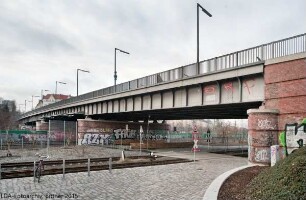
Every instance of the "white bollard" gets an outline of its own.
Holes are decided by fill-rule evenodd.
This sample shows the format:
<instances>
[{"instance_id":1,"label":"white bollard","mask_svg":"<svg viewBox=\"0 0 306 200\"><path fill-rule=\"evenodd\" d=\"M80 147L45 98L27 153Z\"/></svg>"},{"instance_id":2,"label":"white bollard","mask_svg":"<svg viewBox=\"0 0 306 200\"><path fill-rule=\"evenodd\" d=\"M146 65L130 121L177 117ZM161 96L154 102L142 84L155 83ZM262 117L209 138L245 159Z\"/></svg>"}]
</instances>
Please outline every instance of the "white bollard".
<instances>
[{"instance_id":1,"label":"white bollard","mask_svg":"<svg viewBox=\"0 0 306 200\"><path fill-rule=\"evenodd\" d=\"M125 154L124 149L121 154L121 160L124 161L125 159Z\"/></svg>"},{"instance_id":2,"label":"white bollard","mask_svg":"<svg viewBox=\"0 0 306 200\"><path fill-rule=\"evenodd\" d=\"M34 180L35 183L35 171L36 161L34 161L33 176Z\"/></svg>"},{"instance_id":3,"label":"white bollard","mask_svg":"<svg viewBox=\"0 0 306 200\"><path fill-rule=\"evenodd\" d=\"M88 176L90 176L90 158L88 158Z\"/></svg>"},{"instance_id":4,"label":"white bollard","mask_svg":"<svg viewBox=\"0 0 306 200\"><path fill-rule=\"evenodd\" d=\"M279 154L279 145L273 145L269 148L271 148L271 166L273 166L278 162L280 157Z\"/></svg>"},{"instance_id":5,"label":"white bollard","mask_svg":"<svg viewBox=\"0 0 306 200\"><path fill-rule=\"evenodd\" d=\"M65 179L65 159L63 159L63 179Z\"/></svg>"},{"instance_id":6,"label":"white bollard","mask_svg":"<svg viewBox=\"0 0 306 200\"><path fill-rule=\"evenodd\" d=\"M109 158L109 172L112 173L112 158Z\"/></svg>"}]
</instances>

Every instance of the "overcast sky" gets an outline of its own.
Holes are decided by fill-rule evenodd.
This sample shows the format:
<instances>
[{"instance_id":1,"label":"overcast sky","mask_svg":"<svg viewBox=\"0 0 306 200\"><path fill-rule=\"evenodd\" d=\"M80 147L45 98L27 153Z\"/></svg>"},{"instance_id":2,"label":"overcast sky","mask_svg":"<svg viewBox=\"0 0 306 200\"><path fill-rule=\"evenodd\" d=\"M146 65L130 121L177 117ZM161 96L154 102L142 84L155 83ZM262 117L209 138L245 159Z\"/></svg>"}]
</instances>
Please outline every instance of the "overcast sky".
<instances>
[{"instance_id":1,"label":"overcast sky","mask_svg":"<svg viewBox=\"0 0 306 200\"><path fill-rule=\"evenodd\" d=\"M306 32L306 0L300 0L212 0L200 1L186 0L59 0L0 0L0 96L5 99L16 100L18 109L20 104L24 104L24 100L31 100L31 95L40 95L42 89L49 90L54 93L56 81L66 82L68 85L58 85L58 93L76 95L76 69L79 68L90 71L90 73L79 73L79 94L81 94L113 85L114 57L114 47L130 52L130 55L117 53L118 84L119 83L196 62L196 3L198 2L212 14L212 19L200 12L200 60L211 58L224 54ZM34 105L39 100L35 97Z\"/></svg>"}]
</instances>

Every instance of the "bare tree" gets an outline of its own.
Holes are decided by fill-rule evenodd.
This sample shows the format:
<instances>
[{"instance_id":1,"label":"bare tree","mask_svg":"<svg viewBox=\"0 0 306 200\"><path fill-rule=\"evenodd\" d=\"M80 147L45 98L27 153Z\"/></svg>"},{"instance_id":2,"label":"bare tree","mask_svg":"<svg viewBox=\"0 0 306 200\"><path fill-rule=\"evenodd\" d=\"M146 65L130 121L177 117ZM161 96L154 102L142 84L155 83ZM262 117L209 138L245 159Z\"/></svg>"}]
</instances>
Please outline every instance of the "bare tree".
<instances>
[{"instance_id":1,"label":"bare tree","mask_svg":"<svg viewBox=\"0 0 306 200\"><path fill-rule=\"evenodd\" d=\"M6 136L7 152L7 156L12 156L11 152L10 151L10 147L13 142L12 138L11 137L8 132L12 129L17 127L17 122L18 114L16 111L16 107L15 102L9 101L12 103L8 104L9 103L3 103L3 100L0 105L0 130L6 130Z\"/></svg>"}]
</instances>

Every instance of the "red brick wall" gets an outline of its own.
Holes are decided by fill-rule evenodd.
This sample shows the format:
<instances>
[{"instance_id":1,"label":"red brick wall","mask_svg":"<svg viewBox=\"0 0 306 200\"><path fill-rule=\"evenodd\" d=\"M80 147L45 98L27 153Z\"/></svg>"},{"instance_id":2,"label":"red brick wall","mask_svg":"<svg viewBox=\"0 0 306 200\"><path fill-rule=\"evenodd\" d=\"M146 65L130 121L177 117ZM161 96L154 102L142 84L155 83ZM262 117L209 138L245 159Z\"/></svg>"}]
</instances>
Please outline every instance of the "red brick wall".
<instances>
[{"instance_id":1,"label":"red brick wall","mask_svg":"<svg viewBox=\"0 0 306 200\"><path fill-rule=\"evenodd\" d=\"M275 64L267 65L265 66L264 75L265 83L267 84L290 81L300 79L305 79L306 77L306 58L302 59L290 61Z\"/></svg>"},{"instance_id":2,"label":"red brick wall","mask_svg":"<svg viewBox=\"0 0 306 200\"><path fill-rule=\"evenodd\" d=\"M268 99L281 98L295 96L305 96L306 94L306 79L301 79L297 80L290 81L275 83L267 84L265 88L265 98Z\"/></svg>"},{"instance_id":3,"label":"red brick wall","mask_svg":"<svg viewBox=\"0 0 306 200\"><path fill-rule=\"evenodd\" d=\"M265 92L265 104L266 108L271 109L277 109L281 112L278 119L279 123L279 130L284 130L286 123L300 123L302 119L306 117L306 58L301 59L279 63L268 65L266 65L264 70Z\"/></svg>"}]
</instances>

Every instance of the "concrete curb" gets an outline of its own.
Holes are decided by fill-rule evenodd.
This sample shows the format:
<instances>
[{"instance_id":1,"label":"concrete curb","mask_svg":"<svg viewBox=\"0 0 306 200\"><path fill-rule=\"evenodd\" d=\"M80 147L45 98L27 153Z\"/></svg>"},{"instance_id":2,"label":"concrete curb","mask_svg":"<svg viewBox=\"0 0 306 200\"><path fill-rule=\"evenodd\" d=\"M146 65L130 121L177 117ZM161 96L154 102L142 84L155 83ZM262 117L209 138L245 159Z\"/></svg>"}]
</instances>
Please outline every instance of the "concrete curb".
<instances>
[{"instance_id":1,"label":"concrete curb","mask_svg":"<svg viewBox=\"0 0 306 200\"><path fill-rule=\"evenodd\" d=\"M246 165L228 171L222 174L215 179L209 186L206 191L204 195L203 200L217 200L219 191L222 185L228 178L230 176L236 172L240 171L241 170L245 169L249 167L257 166L259 165Z\"/></svg>"}]
</instances>

